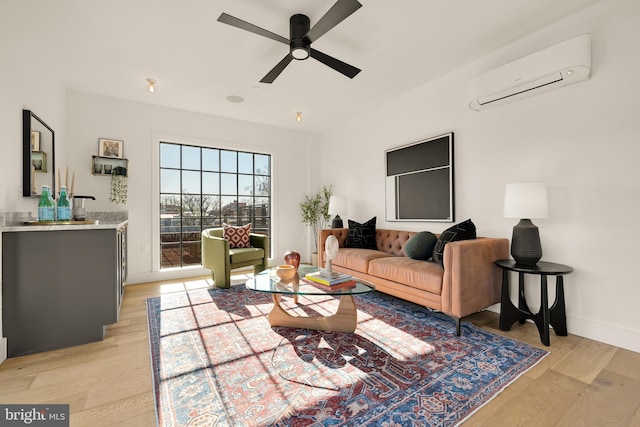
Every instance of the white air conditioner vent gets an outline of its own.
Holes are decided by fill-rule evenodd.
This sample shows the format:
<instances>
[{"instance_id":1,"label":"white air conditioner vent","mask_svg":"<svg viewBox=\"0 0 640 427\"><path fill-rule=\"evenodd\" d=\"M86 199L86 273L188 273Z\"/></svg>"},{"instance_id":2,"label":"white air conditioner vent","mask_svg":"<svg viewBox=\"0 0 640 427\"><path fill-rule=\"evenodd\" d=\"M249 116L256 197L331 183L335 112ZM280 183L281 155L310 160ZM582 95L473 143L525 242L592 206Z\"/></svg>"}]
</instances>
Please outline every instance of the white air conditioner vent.
<instances>
[{"instance_id":1,"label":"white air conditioner vent","mask_svg":"<svg viewBox=\"0 0 640 427\"><path fill-rule=\"evenodd\" d=\"M474 78L469 81L470 108L479 111L489 107L505 104L589 79L591 68L591 38L589 34L584 34L497 68Z\"/></svg>"}]
</instances>

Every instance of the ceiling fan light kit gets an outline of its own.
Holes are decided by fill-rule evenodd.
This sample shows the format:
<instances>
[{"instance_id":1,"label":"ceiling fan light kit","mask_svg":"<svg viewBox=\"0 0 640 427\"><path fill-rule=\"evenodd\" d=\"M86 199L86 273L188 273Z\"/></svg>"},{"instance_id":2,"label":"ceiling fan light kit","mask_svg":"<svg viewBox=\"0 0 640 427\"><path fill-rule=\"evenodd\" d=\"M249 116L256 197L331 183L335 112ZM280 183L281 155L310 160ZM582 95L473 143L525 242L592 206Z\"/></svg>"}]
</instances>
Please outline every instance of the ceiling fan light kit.
<instances>
[{"instance_id":1,"label":"ceiling fan light kit","mask_svg":"<svg viewBox=\"0 0 640 427\"><path fill-rule=\"evenodd\" d=\"M296 14L290 17L290 39L286 38L240 19L224 13L219 16L218 21L255 34L289 45L289 53L259 81L262 83L272 83L277 78L293 59L304 60L311 57L331 68L350 78L355 77L361 70L357 68L312 48L311 44L316 40L348 17L363 5L356 0L338 0L320 20L311 28L308 16L301 14Z\"/></svg>"}]
</instances>

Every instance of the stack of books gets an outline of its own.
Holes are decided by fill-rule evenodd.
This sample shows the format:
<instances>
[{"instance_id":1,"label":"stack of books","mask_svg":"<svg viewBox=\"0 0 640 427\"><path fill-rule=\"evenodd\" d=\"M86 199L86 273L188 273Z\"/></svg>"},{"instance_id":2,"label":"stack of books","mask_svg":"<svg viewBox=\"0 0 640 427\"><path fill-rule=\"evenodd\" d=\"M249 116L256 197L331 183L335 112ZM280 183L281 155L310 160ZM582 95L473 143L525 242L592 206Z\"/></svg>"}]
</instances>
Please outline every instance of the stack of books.
<instances>
[{"instance_id":1,"label":"stack of books","mask_svg":"<svg viewBox=\"0 0 640 427\"><path fill-rule=\"evenodd\" d=\"M334 275L335 277L328 275L323 270L318 272L310 273L306 274L303 280L304 282L325 290L335 290L355 286L356 282L351 275L341 273Z\"/></svg>"}]
</instances>

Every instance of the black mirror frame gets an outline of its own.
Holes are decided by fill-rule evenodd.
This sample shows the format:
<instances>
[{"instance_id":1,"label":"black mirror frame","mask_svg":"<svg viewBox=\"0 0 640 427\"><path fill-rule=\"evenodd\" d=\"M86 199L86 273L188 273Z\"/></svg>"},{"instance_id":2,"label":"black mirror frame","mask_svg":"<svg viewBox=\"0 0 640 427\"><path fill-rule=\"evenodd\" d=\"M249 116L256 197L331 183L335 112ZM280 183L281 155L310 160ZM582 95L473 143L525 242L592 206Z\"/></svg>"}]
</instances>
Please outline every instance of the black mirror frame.
<instances>
[{"instance_id":1,"label":"black mirror frame","mask_svg":"<svg viewBox=\"0 0 640 427\"><path fill-rule=\"evenodd\" d=\"M31 122L32 118L36 120L47 129L51 132L51 179L51 193L55 197L55 131L50 127L32 111L23 109L23 197L30 197L35 196L32 191L32 187L33 183L31 181L32 176L31 171L31 128L32 130Z\"/></svg>"}]
</instances>

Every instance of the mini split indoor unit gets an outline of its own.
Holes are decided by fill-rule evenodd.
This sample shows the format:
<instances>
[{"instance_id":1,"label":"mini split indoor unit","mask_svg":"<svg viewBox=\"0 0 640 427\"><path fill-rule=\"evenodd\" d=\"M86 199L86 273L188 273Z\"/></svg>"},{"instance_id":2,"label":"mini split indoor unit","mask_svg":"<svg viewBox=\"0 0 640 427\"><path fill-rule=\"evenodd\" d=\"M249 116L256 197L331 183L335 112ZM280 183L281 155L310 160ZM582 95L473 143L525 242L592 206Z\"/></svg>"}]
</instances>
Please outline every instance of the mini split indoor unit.
<instances>
[{"instance_id":1,"label":"mini split indoor unit","mask_svg":"<svg viewBox=\"0 0 640 427\"><path fill-rule=\"evenodd\" d=\"M469 80L470 108L477 111L522 99L589 79L591 68L591 34L584 34L499 67Z\"/></svg>"}]
</instances>

